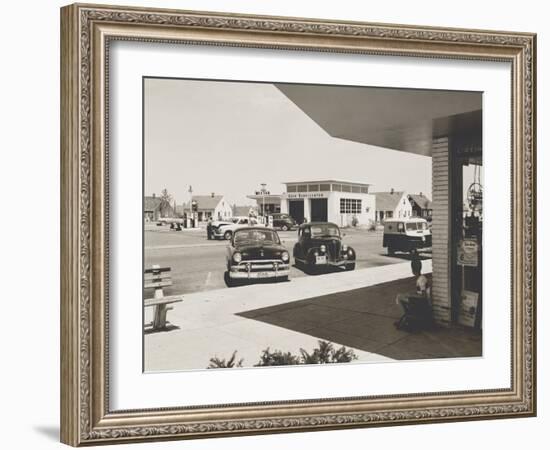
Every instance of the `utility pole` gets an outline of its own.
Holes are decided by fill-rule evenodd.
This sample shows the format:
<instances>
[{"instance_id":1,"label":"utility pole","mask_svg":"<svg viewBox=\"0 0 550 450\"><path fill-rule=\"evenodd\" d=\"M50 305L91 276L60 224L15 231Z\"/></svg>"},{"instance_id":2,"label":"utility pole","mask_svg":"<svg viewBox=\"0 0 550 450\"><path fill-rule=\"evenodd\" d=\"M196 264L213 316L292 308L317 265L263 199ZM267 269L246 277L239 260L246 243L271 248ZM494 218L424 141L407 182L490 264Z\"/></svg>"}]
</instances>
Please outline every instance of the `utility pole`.
<instances>
[{"instance_id":1,"label":"utility pole","mask_svg":"<svg viewBox=\"0 0 550 450\"><path fill-rule=\"evenodd\" d=\"M262 214L264 222L264 225L268 226L267 225L266 221L265 208L265 196L267 191L266 190L266 183L261 183L262 203Z\"/></svg>"},{"instance_id":2,"label":"utility pole","mask_svg":"<svg viewBox=\"0 0 550 450\"><path fill-rule=\"evenodd\" d=\"M190 195L189 206L190 210L189 221L190 228L191 226L191 222L193 215L193 208L192 204L193 198L193 190L191 185L189 185L189 187L188 191ZM193 224L194 226L194 223Z\"/></svg>"}]
</instances>

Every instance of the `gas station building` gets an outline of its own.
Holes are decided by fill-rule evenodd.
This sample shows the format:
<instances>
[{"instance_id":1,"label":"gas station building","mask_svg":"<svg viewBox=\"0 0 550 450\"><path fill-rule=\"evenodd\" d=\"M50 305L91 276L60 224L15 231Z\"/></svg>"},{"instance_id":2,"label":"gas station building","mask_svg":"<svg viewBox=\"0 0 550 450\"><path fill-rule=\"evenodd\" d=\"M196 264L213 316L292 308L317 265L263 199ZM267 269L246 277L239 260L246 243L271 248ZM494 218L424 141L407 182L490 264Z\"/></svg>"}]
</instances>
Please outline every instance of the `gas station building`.
<instances>
[{"instance_id":1,"label":"gas station building","mask_svg":"<svg viewBox=\"0 0 550 450\"><path fill-rule=\"evenodd\" d=\"M265 207L265 215L276 212L290 214L298 223L309 222L333 222L340 226L350 226L354 223L358 225L367 224L374 222L375 216L375 196L369 193L369 184L351 181L329 180L316 180L294 181L285 182L286 191L278 195L269 194L264 196L260 193L247 197L257 201L259 211L261 215Z\"/></svg>"}]
</instances>

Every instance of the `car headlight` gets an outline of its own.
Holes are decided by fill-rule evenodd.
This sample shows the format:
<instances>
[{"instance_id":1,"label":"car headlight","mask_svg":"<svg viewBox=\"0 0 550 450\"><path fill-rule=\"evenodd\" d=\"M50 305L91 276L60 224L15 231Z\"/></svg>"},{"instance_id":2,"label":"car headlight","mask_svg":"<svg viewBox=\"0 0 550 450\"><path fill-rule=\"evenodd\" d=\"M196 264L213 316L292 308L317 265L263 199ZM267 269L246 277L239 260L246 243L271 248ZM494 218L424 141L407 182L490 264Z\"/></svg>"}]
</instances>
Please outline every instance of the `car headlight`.
<instances>
[{"instance_id":1,"label":"car headlight","mask_svg":"<svg viewBox=\"0 0 550 450\"><path fill-rule=\"evenodd\" d=\"M345 252L347 252L348 248L348 246L344 244L342 247L342 251Z\"/></svg>"},{"instance_id":2,"label":"car headlight","mask_svg":"<svg viewBox=\"0 0 550 450\"><path fill-rule=\"evenodd\" d=\"M321 245L320 247L320 251L322 252L326 252L326 247L325 245Z\"/></svg>"},{"instance_id":3,"label":"car headlight","mask_svg":"<svg viewBox=\"0 0 550 450\"><path fill-rule=\"evenodd\" d=\"M242 257L241 253L237 252L236 251L233 255L233 261L237 263L240 263L242 261Z\"/></svg>"},{"instance_id":4,"label":"car headlight","mask_svg":"<svg viewBox=\"0 0 550 450\"><path fill-rule=\"evenodd\" d=\"M281 258L283 262L288 262L289 260L289 253L285 251L281 254Z\"/></svg>"}]
</instances>

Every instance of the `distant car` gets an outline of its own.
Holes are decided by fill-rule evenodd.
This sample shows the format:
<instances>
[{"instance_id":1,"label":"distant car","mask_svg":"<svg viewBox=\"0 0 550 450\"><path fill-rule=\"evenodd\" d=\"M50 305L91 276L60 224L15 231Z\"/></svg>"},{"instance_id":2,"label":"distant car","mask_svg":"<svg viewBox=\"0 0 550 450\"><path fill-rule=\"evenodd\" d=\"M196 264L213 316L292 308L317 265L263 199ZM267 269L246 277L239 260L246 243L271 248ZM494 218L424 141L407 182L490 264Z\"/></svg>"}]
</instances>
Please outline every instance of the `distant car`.
<instances>
[{"instance_id":1,"label":"distant car","mask_svg":"<svg viewBox=\"0 0 550 450\"><path fill-rule=\"evenodd\" d=\"M296 264L310 270L333 267L338 267L348 270L354 270L356 263L356 254L354 249L342 242L342 236L339 228L336 224L328 222L312 222L300 225L298 229L298 241L294 247L293 254Z\"/></svg>"},{"instance_id":2,"label":"distant car","mask_svg":"<svg viewBox=\"0 0 550 450\"><path fill-rule=\"evenodd\" d=\"M431 248L432 244L432 233L427 221L423 218L415 217L403 219L387 219L384 224L383 245L386 248L389 255L393 255L396 251L405 252L416 253L421 250L427 250Z\"/></svg>"},{"instance_id":3,"label":"distant car","mask_svg":"<svg viewBox=\"0 0 550 450\"><path fill-rule=\"evenodd\" d=\"M226 261L227 265L226 280L228 286L232 286L239 281L266 279L271 279L279 281L288 281L290 258L289 253L281 243L278 233L273 229L262 226L255 227L242 227L234 231L227 249Z\"/></svg>"},{"instance_id":4,"label":"distant car","mask_svg":"<svg viewBox=\"0 0 550 450\"><path fill-rule=\"evenodd\" d=\"M296 226L296 221L290 215L283 213L274 213L270 215L272 215L273 219L273 227L280 229L283 231L293 230Z\"/></svg>"},{"instance_id":5,"label":"distant car","mask_svg":"<svg viewBox=\"0 0 550 450\"><path fill-rule=\"evenodd\" d=\"M231 239L232 236L235 230L241 227L246 226L254 226L258 224L258 222L255 218L243 217L236 217L226 221L216 221L212 222L212 236L215 238L222 238L227 240Z\"/></svg>"}]
</instances>

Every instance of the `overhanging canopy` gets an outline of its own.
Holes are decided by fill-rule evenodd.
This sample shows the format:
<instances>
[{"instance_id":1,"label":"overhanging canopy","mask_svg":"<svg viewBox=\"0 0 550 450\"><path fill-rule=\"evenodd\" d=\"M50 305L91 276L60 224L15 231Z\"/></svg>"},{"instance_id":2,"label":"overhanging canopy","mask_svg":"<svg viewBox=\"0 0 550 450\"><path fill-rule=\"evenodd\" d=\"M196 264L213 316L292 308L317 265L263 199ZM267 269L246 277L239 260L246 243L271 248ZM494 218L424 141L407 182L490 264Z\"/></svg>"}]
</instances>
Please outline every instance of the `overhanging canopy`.
<instances>
[{"instance_id":1,"label":"overhanging canopy","mask_svg":"<svg viewBox=\"0 0 550 450\"><path fill-rule=\"evenodd\" d=\"M332 137L423 155L431 156L432 137L446 136L458 132L477 136L481 136L481 120L482 96L481 92L369 87L308 85L292 84L275 84L277 88Z\"/></svg>"}]
</instances>

